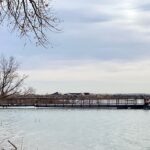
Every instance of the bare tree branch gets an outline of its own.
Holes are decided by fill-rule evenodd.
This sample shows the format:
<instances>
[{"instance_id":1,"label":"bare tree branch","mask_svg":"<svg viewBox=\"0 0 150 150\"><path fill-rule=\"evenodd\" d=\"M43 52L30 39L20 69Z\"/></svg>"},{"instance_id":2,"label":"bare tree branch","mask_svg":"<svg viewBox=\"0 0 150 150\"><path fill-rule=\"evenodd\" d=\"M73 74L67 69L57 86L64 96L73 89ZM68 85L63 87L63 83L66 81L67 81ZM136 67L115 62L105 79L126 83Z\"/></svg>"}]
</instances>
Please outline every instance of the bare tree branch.
<instances>
[{"instance_id":1,"label":"bare tree branch","mask_svg":"<svg viewBox=\"0 0 150 150\"><path fill-rule=\"evenodd\" d=\"M58 22L59 24L59 19L55 17L55 15L51 12L52 8L50 6L49 2L46 0L0 0L0 24L4 22L5 19L9 20L8 21L8 25L10 25L11 26L13 30L17 30L19 33L21 37L22 37L26 36L32 40L35 39L37 45L41 45L45 47L48 43L48 39L46 35L47 28L48 29L51 31L59 31L58 27L57 29Z\"/></svg>"},{"instance_id":2,"label":"bare tree branch","mask_svg":"<svg viewBox=\"0 0 150 150\"><path fill-rule=\"evenodd\" d=\"M3 56L1 56L0 59L0 98L4 98L14 95L19 94L21 91L21 86L22 86L24 81L27 77L26 75L20 76L17 71L19 66L19 65L13 57L11 57L8 59L7 59Z\"/></svg>"}]
</instances>

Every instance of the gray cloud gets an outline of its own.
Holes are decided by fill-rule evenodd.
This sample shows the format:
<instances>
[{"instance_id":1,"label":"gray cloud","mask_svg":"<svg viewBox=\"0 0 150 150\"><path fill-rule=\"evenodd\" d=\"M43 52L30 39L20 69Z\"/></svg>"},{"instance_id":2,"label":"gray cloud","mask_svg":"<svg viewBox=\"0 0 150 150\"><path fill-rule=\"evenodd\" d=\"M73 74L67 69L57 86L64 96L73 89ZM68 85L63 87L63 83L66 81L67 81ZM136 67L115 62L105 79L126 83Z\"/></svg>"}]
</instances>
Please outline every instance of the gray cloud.
<instances>
[{"instance_id":1,"label":"gray cloud","mask_svg":"<svg viewBox=\"0 0 150 150\"><path fill-rule=\"evenodd\" d=\"M61 14L60 12L62 20L64 20L64 22L68 22L75 23L73 22L83 23L104 22L110 21L115 17L107 13L103 12L99 12L95 10L95 11L87 9L81 9L83 10L79 9L70 9L66 10L65 9L61 10Z\"/></svg>"},{"instance_id":2,"label":"gray cloud","mask_svg":"<svg viewBox=\"0 0 150 150\"><path fill-rule=\"evenodd\" d=\"M150 3L145 3L147 4L142 4L139 6L138 7L139 10L144 11L150 11Z\"/></svg>"}]
</instances>

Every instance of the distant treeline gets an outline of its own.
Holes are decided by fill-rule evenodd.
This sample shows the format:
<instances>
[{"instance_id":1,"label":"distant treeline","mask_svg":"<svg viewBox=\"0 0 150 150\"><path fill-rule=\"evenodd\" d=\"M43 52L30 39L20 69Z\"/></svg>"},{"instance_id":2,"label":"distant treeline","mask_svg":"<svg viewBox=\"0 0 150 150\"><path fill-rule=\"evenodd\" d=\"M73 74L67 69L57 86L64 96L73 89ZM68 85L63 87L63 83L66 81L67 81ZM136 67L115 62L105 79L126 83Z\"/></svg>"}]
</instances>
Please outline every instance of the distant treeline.
<instances>
[{"instance_id":1,"label":"distant treeline","mask_svg":"<svg viewBox=\"0 0 150 150\"><path fill-rule=\"evenodd\" d=\"M8 99L22 99L20 98L27 99L43 99L41 98L45 99L47 98L48 99L82 99L80 100L85 99L150 99L150 94L101 94L85 93L69 93L63 94L56 92L57 93L42 95L35 94L23 95L17 95L9 97Z\"/></svg>"}]
</instances>

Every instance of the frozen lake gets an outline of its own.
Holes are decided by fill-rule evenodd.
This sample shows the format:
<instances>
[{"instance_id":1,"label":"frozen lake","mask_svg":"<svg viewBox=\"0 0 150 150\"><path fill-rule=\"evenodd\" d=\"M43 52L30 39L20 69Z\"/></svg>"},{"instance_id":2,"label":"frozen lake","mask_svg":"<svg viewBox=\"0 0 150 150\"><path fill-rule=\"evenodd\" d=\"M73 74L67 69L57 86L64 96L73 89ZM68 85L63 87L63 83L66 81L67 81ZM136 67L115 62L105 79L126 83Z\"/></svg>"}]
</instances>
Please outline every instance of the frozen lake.
<instances>
[{"instance_id":1,"label":"frozen lake","mask_svg":"<svg viewBox=\"0 0 150 150\"><path fill-rule=\"evenodd\" d=\"M51 108L47 109L25 108L9 108L7 109L0 109L0 150L4 149L8 150L12 148L8 141L9 140L17 146L19 150L84 150L150 150L150 141L149 143L150 135L150 110L115 110L93 109L56 109Z\"/></svg>"}]
</instances>

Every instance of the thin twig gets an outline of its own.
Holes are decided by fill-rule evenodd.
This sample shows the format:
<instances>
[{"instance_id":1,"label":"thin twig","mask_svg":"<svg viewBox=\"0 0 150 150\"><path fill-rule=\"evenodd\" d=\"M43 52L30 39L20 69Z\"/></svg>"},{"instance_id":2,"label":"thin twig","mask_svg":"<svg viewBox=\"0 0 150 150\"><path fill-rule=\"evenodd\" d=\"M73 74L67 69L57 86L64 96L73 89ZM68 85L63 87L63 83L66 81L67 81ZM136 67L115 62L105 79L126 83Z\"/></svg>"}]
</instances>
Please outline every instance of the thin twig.
<instances>
[{"instance_id":1,"label":"thin twig","mask_svg":"<svg viewBox=\"0 0 150 150\"><path fill-rule=\"evenodd\" d=\"M12 142L8 140L8 143L14 147L15 149L16 150L17 150L17 148Z\"/></svg>"}]
</instances>

